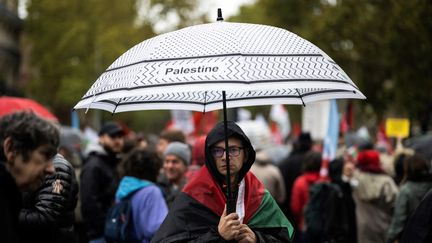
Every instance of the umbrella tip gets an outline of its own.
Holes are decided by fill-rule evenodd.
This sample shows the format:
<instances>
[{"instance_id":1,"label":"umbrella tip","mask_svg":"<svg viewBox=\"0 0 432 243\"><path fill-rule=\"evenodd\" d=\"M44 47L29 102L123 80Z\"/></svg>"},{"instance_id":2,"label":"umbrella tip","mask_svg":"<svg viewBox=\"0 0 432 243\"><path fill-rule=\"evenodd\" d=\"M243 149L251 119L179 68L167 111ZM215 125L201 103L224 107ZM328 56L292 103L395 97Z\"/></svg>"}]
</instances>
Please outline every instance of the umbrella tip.
<instances>
[{"instance_id":1,"label":"umbrella tip","mask_svg":"<svg viewBox=\"0 0 432 243\"><path fill-rule=\"evenodd\" d=\"M217 13L217 21L223 21L224 20L222 16L222 12L221 8L218 8Z\"/></svg>"}]
</instances>

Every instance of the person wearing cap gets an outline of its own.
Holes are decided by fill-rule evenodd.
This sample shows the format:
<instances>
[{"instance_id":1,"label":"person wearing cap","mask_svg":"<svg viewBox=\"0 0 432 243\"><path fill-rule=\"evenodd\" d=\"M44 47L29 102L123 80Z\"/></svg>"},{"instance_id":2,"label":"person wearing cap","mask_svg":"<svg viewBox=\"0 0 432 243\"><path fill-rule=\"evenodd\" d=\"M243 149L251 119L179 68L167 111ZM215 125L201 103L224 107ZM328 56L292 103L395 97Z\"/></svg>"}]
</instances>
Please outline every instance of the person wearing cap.
<instances>
[{"instance_id":1,"label":"person wearing cap","mask_svg":"<svg viewBox=\"0 0 432 243\"><path fill-rule=\"evenodd\" d=\"M163 175L159 182L162 187L164 191L165 199L169 207L187 182L186 175L187 170L191 160L191 151L188 145L184 143L178 142L171 142L166 148L164 152L163 171Z\"/></svg>"},{"instance_id":2,"label":"person wearing cap","mask_svg":"<svg viewBox=\"0 0 432 243\"><path fill-rule=\"evenodd\" d=\"M209 133L205 142L205 165L200 170L183 189L176 198L167 216L151 242L162 242L166 243L177 242L239 242L243 243L264 242L289 242L293 234L293 229L273 198L263 185L249 170L255 160L255 152L249 139L237 124L233 122L227 122L227 130L228 148L225 147L225 140L224 123L220 122ZM232 197L236 199L236 207L232 213L227 213L227 179L226 152L230 159L230 181Z\"/></svg>"},{"instance_id":3,"label":"person wearing cap","mask_svg":"<svg viewBox=\"0 0 432 243\"><path fill-rule=\"evenodd\" d=\"M117 165L120 161L119 156L123 149L125 132L120 125L111 121L103 125L99 133L99 144L93 145L87 150L87 154L80 177L81 181L81 188L80 192L81 200L81 210L85 228L90 242L104 242L103 236L104 232L105 218L108 211L113 202L118 180Z\"/></svg>"}]
</instances>

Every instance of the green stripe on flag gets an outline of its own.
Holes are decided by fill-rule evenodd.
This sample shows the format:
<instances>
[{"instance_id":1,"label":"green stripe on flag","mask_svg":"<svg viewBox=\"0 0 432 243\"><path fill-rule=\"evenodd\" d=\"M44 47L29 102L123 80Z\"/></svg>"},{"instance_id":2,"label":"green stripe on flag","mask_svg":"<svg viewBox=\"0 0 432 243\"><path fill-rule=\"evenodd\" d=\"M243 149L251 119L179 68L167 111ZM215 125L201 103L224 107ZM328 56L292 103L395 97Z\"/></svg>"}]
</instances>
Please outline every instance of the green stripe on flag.
<instances>
[{"instance_id":1,"label":"green stripe on flag","mask_svg":"<svg viewBox=\"0 0 432 243\"><path fill-rule=\"evenodd\" d=\"M273 198L270 194L266 188L262 201L258 209L252 217L248 224L250 227L263 228L272 228L283 227L287 228L288 233L290 238L292 237L294 229L289 221L285 216Z\"/></svg>"}]
</instances>

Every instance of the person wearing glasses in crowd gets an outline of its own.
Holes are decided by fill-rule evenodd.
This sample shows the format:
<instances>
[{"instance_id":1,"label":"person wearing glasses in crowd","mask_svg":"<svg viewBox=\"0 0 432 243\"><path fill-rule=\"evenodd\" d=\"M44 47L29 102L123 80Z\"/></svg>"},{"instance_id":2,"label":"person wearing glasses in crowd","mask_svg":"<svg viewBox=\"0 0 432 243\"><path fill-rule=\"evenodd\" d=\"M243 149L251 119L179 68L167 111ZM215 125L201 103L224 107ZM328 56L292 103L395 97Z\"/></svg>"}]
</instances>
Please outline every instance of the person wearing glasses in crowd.
<instances>
[{"instance_id":1,"label":"person wearing glasses in crowd","mask_svg":"<svg viewBox=\"0 0 432 243\"><path fill-rule=\"evenodd\" d=\"M228 150L225 146L224 124L221 122L216 125L207 136L205 143L205 164L185 187L182 192L178 195L160 228L151 242L222 242L226 241L241 242L289 242L293 234L293 228L270 194L263 185L249 170L255 160L255 152L249 139L237 124L233 122L227 122ZM226 206L226 193L227 189L226 176L227 172L226 159L226 152L228 152L230 161L230 178L232 193L237 200L236 211L232 213L227 213Z\"/></svg>"}]
</instances>

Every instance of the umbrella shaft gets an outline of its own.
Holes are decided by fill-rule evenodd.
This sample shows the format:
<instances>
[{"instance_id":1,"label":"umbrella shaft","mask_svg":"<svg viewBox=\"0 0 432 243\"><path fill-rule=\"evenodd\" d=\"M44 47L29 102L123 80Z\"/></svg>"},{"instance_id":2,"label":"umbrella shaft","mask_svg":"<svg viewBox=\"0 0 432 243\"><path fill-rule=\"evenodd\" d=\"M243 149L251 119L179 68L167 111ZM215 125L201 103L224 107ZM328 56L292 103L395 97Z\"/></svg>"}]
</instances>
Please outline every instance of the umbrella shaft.
<instances>
[{"instance_id":1,"label":"umbrella shaft","mask_svg":"<svg viewBox=\"0 0 432 243\"><path fill-rule=\"evenodd\" d=\"M236 204L236 200L237 199L233 198L231 184L230 165L229 154L228 152L225 153L226 159L226 166L227 170L226 173L227 193L227 214L229 214L233 212L235 212ZM226 102L226 92L222 90L223 103L223 107L224 125L224 129L225 147L226 151L228 151L229 144L228 143L227 113Z\"/></svg>"}]
</instances>

